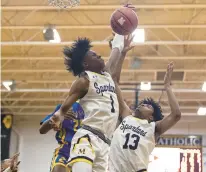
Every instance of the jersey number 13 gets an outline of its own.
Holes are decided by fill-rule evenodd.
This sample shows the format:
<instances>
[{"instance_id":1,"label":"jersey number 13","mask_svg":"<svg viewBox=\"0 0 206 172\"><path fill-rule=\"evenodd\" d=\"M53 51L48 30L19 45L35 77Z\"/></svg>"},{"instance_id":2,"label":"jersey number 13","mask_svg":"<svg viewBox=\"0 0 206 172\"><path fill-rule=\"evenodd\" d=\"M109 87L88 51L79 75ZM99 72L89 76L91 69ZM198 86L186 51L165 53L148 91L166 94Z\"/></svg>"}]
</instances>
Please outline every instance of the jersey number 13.
<instances>
[{"instance_id":1,"label":"jersey number 13","mask_svg":"<svg viewBox=\"0 0 206 172\"><path fill-rule=\"evenodd\" d=\"M128 148L132 150L133 150L137 149L140 138L137 134L133 134L127 133L125 136L126 140L123 146L123 149L128 149Z\"/></svg>"}]
</instances>

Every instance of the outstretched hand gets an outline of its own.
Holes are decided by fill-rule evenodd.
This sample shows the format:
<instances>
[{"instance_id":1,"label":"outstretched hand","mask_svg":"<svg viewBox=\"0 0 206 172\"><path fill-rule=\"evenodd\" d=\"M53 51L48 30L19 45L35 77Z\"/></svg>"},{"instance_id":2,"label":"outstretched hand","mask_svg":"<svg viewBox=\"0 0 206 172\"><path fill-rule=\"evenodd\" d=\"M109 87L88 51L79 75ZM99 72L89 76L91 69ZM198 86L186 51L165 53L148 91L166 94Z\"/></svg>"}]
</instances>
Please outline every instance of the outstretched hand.
<instances>
[{"instance_id":1,"label":"outstretched hand","mask_svg":"<svg viewBox=\"0 0 206 172\"><path fill-rule=\"evenodd\" d=\"M129 35L124 37L124 49L123 47L122 53L126 54L128 51L134 48L135 47L131 45L132 41L134 37L135 36L131 34Z\"/></svg>"},{"instance_id":2,"label":"outstretched hand","mask_svg":"<svg viewBox=\"0 0 206 172\"><path fill-rule=\"evenodd\" d=\"M132 5L133 4L128 3L125 5L123 6L129 8L133 10L136 8Z\"/></svg>"},{"instance_id":3,"label":"outstretched hand","mask_svg":"<svg viewBox=\"0 0 206 172\"><path fill-rule=\"evenodd\" d=\"M15 154L11 159L10 157L11 161L10 168L12 172L17 172L18 168L18 166L20 163L20 161L18 161L18 156L19 158L20 153Z\"/></svg>"},{"instance_id":4,"label":"outstretched hand","mask_svg":"<svg viewBox=\"0 0 206 172\"><path fill-rule=\"evenodd\" d=\"M54 131L59 131L60 129L61 120L60 116L60 112L58 110L50 119L50 121L53 123L51 125Z\"/></svg>"},{"instance_id":5,"label":"outstretched hand","mask_svg":"<svg viewBox=\"0 0 206 172\"><path fill-rule=\"evenodd\" d=\"M174 63L172 62L170 62L167 67L167 69L164 79L164 84L165 88L171 87L170 86L171 84L171 80L174 67Z\"/></svg>"}]
</instances>

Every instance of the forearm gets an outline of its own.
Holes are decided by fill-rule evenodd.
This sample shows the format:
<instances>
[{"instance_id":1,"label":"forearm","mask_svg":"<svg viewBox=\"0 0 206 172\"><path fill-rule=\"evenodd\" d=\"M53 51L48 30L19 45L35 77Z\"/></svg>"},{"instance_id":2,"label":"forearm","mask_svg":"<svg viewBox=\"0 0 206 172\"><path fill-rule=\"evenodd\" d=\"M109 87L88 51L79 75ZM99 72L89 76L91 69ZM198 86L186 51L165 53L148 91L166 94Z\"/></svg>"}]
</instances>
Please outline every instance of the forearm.
<instances>
[{"instance_id":1,"label":"forearm","mask_svg":"<svg viewBox=\"0 0 206 172\"><path fill-rule=\"evenodd\" d=\"M181 116L181 113L178 102L175 95L174 94L171 87L169 86L165 88L166 90L167 95L170 108L171 109L171 113L172 115Z\"/></svg>"},{"instance_id":2,"label":"forearm","mask_svg":"<svg viewBox=\"0 0 206 172\"><path fill-rule=\"evenodd\" d=\"M79 98L75 99L77 97L75 95L71 95L69 94L66 98L62 104L61 108L60 109L60 117L63 118L66 116L67 112L72 106L72 104Z\"/></svg>"},{"instance_id":3,"label":"forearm","mask_svg":"<svg viewBox=\"0 0 206 172\"><path fill-rule=\"evenodd\" d=\"M106 65L106 68L109 73L110 73L113 78L113 79L117 77L116 72L117 68L119 64L119 63L123 63L119 61L121 61L121 54L123 50L124 46L124 36L116 34L112 42L112 49L109 60Z\"/></svg>"},{"instance_id":4,"label":"forearm","mask_svg":"<svg viewBox=\"0 0 206 172\"><path fill-rule=\"evenodd\" d=\"M109 59L109 60L106 64L106 68L105 68L107 72L109 72L113 79L114 79L116 72L116 67L118 64L121 58L120 56L121 56L120 50L117 48L113 48L115 49L112 49Z\"/></svg>"},{"instance_id":5,"label":"forearm","mask_svg":"<svg viewBox=\"0 0 206 172\"><path fill-rule=\"evenodd\" d=\"M45 134L50 130L52 129L52 126L50 122L50 118L49 120L45 121L41 126L39 130L40 134Z\"/></svg>"},{"instance_id":6,"label":"forearm","mask_svg":"<svg viewBox=\"0 0 206 172\"><path fill-rule=\"evenodd\" d=\"M124 60L126 56L126 53L121 53L120 60L119 58L119 62L114 68L114 74L113 74L115 81L119 84L121 72Z\"/></svg>"}]
</instances>

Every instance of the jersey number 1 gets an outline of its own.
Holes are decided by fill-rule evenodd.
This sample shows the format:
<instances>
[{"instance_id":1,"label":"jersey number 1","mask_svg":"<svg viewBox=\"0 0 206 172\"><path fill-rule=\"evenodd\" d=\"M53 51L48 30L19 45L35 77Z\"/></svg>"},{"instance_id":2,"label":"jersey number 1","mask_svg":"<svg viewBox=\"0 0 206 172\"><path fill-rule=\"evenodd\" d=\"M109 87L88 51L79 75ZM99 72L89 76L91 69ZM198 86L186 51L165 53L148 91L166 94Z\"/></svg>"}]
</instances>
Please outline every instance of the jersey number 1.
<instances>
[{"instance_id":1,"label":"jersey number 1","mask_svg":"<svg viewBox=\"0 0 206 172\"><path fill-rule=\"evenodd\" d=\"M110 95L111 103L111 112L114 113L115 113L114 105L114 101L112 95Z\"/></svg>"},{"instance_id":2,"label":"jersey number 1","mask_svg":"<svg viewBox=\"0 0 206 172\"><path fill-rule=\"evenodd\" d=\"M123 149L128 149L129 146L129 149L133 150L137 149L140 138L138 135L134 134L131 135L131 137L130 137L130 133L128 133L125 135L126 139L124 146L123 144ZM132 140L134 141L130 144L128 144L130 140Z\"/></svg>"}]
</instances>

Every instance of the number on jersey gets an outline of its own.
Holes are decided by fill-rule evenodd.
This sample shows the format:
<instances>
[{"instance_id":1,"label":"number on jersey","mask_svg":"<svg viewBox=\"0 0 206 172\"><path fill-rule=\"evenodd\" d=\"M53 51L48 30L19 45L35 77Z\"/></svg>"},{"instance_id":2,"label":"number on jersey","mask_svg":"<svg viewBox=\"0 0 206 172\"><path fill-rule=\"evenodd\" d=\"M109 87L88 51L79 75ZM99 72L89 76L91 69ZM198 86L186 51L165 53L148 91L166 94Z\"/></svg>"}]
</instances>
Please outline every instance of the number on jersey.
<instances>
[{"instance_id":1,"label":"number on jersey","mask_svg":"<svg viewBox=\"0 0 206 172\"><path fill-rule=\"evenodd\" d=\"M115 113L114 102L112 95L110 95L111 103L111 112L114 113Z\"/></svg>"},{"instance_id":2,"label":"number on jersey","mask_svg":"<svg viewBox=\"0 0 206 172\"><path fill-rule=\"evenodd\" d=\"M131 138L130 135L130 133L127 133L125 136L126 140L123 146L123 149L128 149L128 148L132 150L133 150L137 149L140 138L137 134L131 134Z\"/></svg>"}]
</instances>

